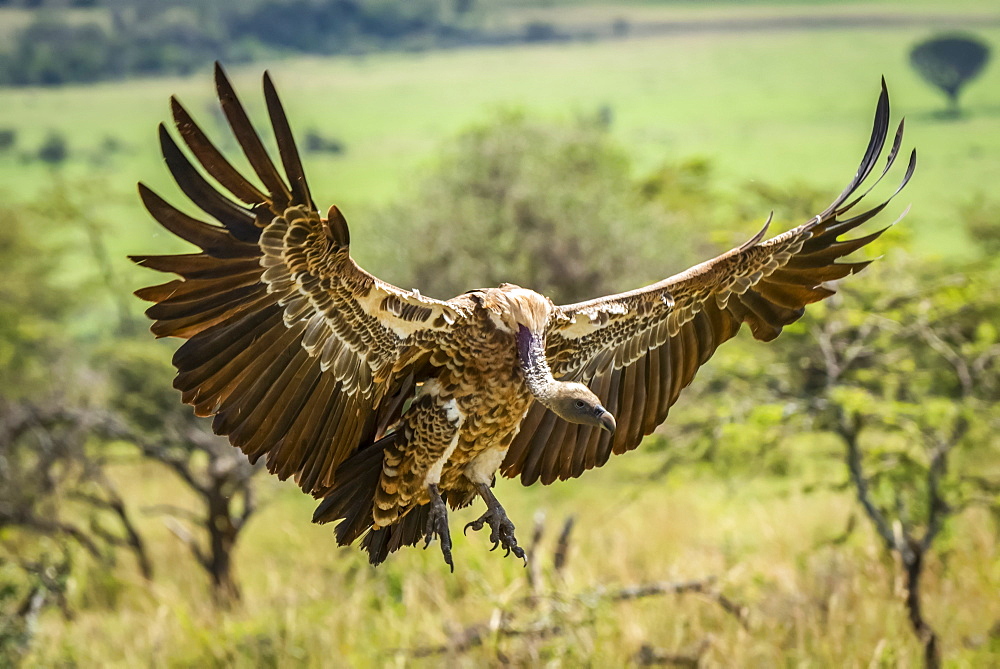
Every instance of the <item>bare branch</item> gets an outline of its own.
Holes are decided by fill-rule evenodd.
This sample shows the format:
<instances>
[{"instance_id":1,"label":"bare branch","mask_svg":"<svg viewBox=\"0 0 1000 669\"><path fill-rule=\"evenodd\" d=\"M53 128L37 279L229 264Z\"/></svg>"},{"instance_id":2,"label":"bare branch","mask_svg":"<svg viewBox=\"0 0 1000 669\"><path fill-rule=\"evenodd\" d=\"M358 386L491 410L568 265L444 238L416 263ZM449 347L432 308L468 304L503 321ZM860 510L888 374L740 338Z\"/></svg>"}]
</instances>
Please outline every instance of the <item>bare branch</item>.
<instances>
[{"instance_id":1,"label":"bare branch","mask_svg":"<svg viewBox=\"0 0 1000 669\"><path fill-rule=\"evenodd\" d=\"M837 432L844 442L846 447L846 460L851 480L854 486L857 498L889 550L893 552L897 547L896 536L885 516L874 502L863 469L861 451L858 441L858 437L863 426L862 418L855 414L852 421L843 412L837 424Z\"/></svg>"},{"instance_id":2,"label":"bare branch","mask_svg":"<svg viewBox=\"0 0 1000 669\"><path fill-rule=\"evenodd\" d=\"M928 524L924 535L920 542L920 551L926 552L940 531L947 516L951 513L951 509L943 497L941 489L941 480L947 474L948 456L953 447L962 439L969 429L969 422L964 416L960 416L953 427L952 432L946 440L939 440L937 445L933 452L927 477L928 495Z\"/></svg>"},{"instance_id":3,"label":"bare branch","mask_svg":"<svg viewBox=\"0 0 1000 669\"><path fill-rule=\"evenodd\" d=\"M182 525L173 518L168 517L164 521L165 527L170 531L188 547L198 562L206 569L210 569L210 562L193 535Z\"/></svg>"},{"instance_id":4,"label":"bare branch","mask_svg":"<svg viewBox=\"0 0 1000 669\"><path fill-rule=\"evenodd\" d=\"M568 598L551 592L546 598L562 601L566 606L560 608L556 614L550 612L523 626L513 626L513 613L497 608L490 621L471 625L450 633L447 643L439 645L420 647L406 651L414 657L425 657L452 652L463 652L479 645L493 633L501 637L524 636L543 638L564 633L566 629L577 628L584 624L594 624L592 612L596 601L624 602L646 597L673 594L697 593L714 601L738 620L741 626L748 630L748 612L746 607L735 603L713 588L716 578L710 578L681 582L660 582L640 584L609 591L601 589L577 594ZM586 616L572 616L573 611L579 611L581 607L591 612Z\"/></svg>"},{"instance_id":5,"label":"bare branch","mask_svg":"<svg viewBox=\"0 0 1000 669\"><path fill-rule=\"evenodd\" d=\"M571 515L566 520L559 536L553 556L553 563L555 574L561 574L568 561L570 542L570 538L575 521L575 517Z\"/></svg>"},{"instance_id":6,"label":"bare branch","mask_svg":"<svg viewBox=\"0 0 1000 669\"><path fill-rule=\"evenodd\" d=\"M737 604L719 592L712 586L715 581L714 577L704 579L684 582L666 582L650 583L627 587L607 594L604 598L614 601L622 601L664 594L671 594L698 593L715 602L728 613L734 616L745 629L749 629L748 612L747 607Z\"/></svg>"},{"instance_id":7,"label":"bare branch","mask_svg":"<svg viewBox=\"0 0 1000 669\"><path fill-rule=\"evenodd\" d=\"M254 487L250 485L244 485L242 489L243 499L243 508L239 517L234 521L234 525L237 530L241 530L245 524L257 509L256 500L256 496Z\"/></svg>"},{"instance_id":8,"label":"bare branch","mask_svg":"<svg viewBox=\"0 0 1000 669\"><path fill-rule=\"evenodd\" d=\"M51 519L46 519L30 515L23 515L16 517L0 517L0 527L7 526L18 527L41 534L49 536L64 535L70 537L78 543L95 558L104 560L104 556L94 541L85 532L75 525Z\"/></svg>"},{"instance_id":9,"label":"bare branch","mask_svg":"<svg viewBox=\"0 0 1000 669\"><path fill-rule=\"evenodd\" d=\"M205 518L190 510L170 504L158 504L143 507L142 511L147 514L152 515L169 515L178 518L183 518L197 525L201 525L205 522Z\"/></svg>"},{"instance_id":10,"label":"bare branch","mask_svg":"<svg viewBox=\"0 0 1000 669\"><path fill-rule=\"evenodd\" d=\"M659 649L647 644L643 645L633 659L638 666L669 666L688 667L694 669L700 666L704 654L712 646L712 638L711 634L698 643L695 647L686 652L669 652Z\"/></svg>"},{"instance_id":11,"label":"bare branch","mask_svg":"<svg viewBox=\"0 0 1000 669\"><path fill-rule=\"evenodd\" d=\"M968 397L974 392L974 380L968 362L955 348L942 339L926 320L922 319L917 326L917 331L920 337L932 348L937 352L953 367L962 389L962 397Z\"/></svg>"}]
</instances>

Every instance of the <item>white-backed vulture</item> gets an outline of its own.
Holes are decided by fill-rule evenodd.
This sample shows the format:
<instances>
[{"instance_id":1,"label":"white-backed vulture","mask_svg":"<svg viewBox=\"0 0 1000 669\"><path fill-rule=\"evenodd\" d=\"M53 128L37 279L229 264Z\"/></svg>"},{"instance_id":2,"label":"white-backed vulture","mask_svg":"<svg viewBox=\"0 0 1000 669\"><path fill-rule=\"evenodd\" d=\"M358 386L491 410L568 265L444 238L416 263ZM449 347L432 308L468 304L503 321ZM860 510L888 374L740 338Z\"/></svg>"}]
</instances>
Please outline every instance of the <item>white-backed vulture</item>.
<instances>
[{"instance_id":1,"label":"white-backed vulture","mask_svg":"<svg viewBox=\"0 0 1000 669\"><path fill-rule=\"evenodd\" d=\"M303 490L321 500L313 521L337 523L336 540L344 546L359 539L375 565L399 547L438 537L446 562L453 566L447 507L459 508L482 496L488 511L470 527L491 526L491 541L523 558L512 524L491 490L497 472L529 484L571 478L639 445L660 423L701 366L746 323L755 339L769 341L804 313L804 306L834 294L830 282L861 270L868 262L835 262L877 238L884 229L847 241L839 238L877 215L889 201L848 216L867 192L857 194L880 160L889 132L889 100L883 80L870 142L855 176L832 204L805 224L766 240L766 227L741 246L658 283L620 294L561 307L535 291L509 284L470 291L445 302L392 286L361 269L350 257L348 224L335 206L324 217L314 203L285 113L267 73L263 90L280 157L280 168L271 160L221 68L216 68L216 83L224 115L259 181L256 185L233 167L175 99L171 100L176 130L203 171L228 194L206 179L161 125L162 156L181 189L213 223L187 216L140 183L141 200L160 225L200 248L195 254L134 256L138 264L180 277L136 292L140 298L157 303L147 310L155 335L187 339L172 358L178 373L174 384L199 416L214 416L213 428L254 461L265 455L268 469L282 479L292 476ZM901 147L901 122L878 180L889 170ZM899 189L908 181L916 165L913 152Z\"/></svg>"}]
</instances>

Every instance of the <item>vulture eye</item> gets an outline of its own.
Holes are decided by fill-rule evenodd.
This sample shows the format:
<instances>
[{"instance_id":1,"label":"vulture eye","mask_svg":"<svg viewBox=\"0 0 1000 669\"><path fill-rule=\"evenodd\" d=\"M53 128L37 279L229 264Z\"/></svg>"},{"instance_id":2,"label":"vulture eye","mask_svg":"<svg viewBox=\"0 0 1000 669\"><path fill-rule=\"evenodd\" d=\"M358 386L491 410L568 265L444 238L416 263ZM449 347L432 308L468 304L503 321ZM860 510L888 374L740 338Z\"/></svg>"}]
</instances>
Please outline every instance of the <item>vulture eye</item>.
<instances>
[{"instance_id":1,"label":"vulture eye","mask_svg":"<svg viewBox=\"0 0 1000 669\"><path fill-rule=\"evenodd\" d=\"M577 399L575 403L576 408L581 409L582 409L586 406L585 401Z\"/></svg>"}]
</instances>

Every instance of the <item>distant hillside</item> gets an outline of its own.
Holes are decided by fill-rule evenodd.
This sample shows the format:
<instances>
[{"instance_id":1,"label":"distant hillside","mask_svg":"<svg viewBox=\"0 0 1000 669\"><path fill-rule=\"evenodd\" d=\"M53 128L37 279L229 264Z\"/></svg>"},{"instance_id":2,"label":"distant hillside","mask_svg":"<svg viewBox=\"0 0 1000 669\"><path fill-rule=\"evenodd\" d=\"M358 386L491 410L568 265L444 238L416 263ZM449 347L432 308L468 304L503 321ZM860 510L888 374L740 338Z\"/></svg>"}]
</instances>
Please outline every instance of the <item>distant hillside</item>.
<instances>
[{"instance_id":1,"label":"distant hillside","mask_svg":"<svg viewBox=\"0 0 1000 669\"><path fill-rule=\"evenodd\" d=\"M473 0L409 0L399 3L376 0L190 0L166 4L143 0L73 0L69 2L7 2L0 1L0 28L5 46L0 46L0 85L51 85L72 82L87 82L135 75L185 73L210 61L245 62L262 56L286 53L336 54L391 49L417 49L475 40L480 20Z\"/></svg>"}]
</instances>

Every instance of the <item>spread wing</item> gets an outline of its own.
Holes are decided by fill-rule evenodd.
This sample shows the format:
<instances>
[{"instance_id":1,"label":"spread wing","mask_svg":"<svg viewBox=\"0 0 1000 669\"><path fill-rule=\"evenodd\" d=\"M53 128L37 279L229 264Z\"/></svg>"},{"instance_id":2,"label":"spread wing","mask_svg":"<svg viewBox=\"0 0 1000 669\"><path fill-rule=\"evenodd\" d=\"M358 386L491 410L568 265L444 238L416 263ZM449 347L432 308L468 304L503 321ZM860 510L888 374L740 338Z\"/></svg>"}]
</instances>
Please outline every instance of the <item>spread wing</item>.
<instances>
[{"instance_id":1,"label":"spread wing","mask_svg":"<svg viewBox=\"0 0 1000 669\"><path fill-rule=\"evenodd\" d=\"M855 195L880 160L889 130L889 99L883 80L870 141L857 173L839 197L821 214L793 230L762 242L767 228L739 247L670 278L638 290L558 308L548 330L546 354L555 378L587 383L618 421L615 433L563 421L537 404L529 410L500 470L508 477L519 476L524 484L570 478L607 461L611 454L632 450L667 417L668 411L703 363L746 322L755 338L769 342L804 313L804 306L835 293L826 283L857 272L870 262L834 262L878 238L886 228L846 241L838 238L877 215L910 179L916 164L914 151L901 184L890 199L864 212L846 216L871 189ZM899 153L903 127L901 122L876 183L884 177Z\"/></svg>"},{"instance_id":2,"label":"spread wing","mask_svg":"<svg viewBox=\"0 0 1000 669\"><path fill-rule=\"evenodd\" d=\"M157 303L147 310L155 335L187 338L173 358L178 373L174 384L199 416L215 415L213 427L254 460L266 454L269 469L282 478L294 475L302 489L319 495L332 484L334 470L361 445L371 443L399 414L401 404L420 376L436 336L452 327L460 315L451 305L388 285L359 268L350 257L348 225L335 206L323 219L313 203L289 125L270 78L264 74L264 93L285 176L271 160L220 66L216 66L216 84L225 117L263 188L239 174L174 98L171 107L179 135L204 171L233 196L229 198L208 182L160 124L160 141L165 162L183 192L218 225L193 218L176 209L140 183L142 201L161 226L202 249L199 253L132 257L138 264L181 277L137 292L138 297Z\"/></svg>"}]
</instances>

